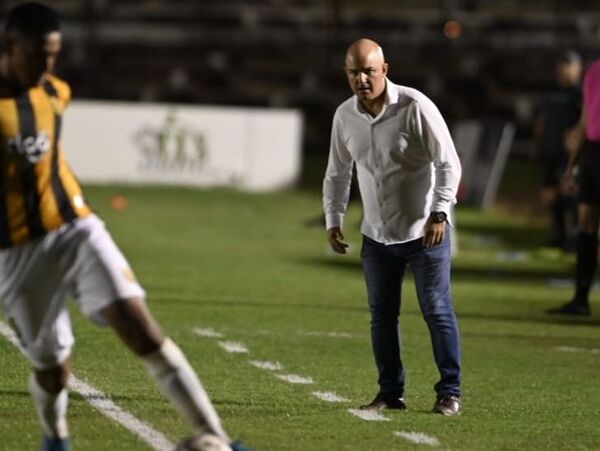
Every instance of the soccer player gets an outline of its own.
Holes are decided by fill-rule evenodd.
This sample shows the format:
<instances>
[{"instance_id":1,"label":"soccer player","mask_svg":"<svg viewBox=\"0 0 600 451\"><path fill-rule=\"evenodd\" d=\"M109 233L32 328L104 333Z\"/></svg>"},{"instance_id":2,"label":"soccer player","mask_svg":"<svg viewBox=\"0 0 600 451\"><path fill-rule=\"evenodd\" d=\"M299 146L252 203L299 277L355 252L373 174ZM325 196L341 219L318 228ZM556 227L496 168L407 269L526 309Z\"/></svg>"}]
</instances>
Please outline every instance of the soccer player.
<instances>
[{"instance_id":1,"label":"soccer player","mask_svg":"<svg viewBox=\"0 0 600 451\"><path fill-rule=\"evenodd\" d=\"M129 348L140 357L164 394L196 430L196 442L211 442L221 447L209 449L238 449L230 441L210 400L188 361L176 344L166 336L149 311L145 301L145 293L134 277L126 260L99 219L88 206L77 181L66 161L61 144L61 120L71 96L68 84L51 74L61 48L61 34L57 14L50 7L30 1L10 10L4 32L4 51L0 59L0 295L7 318L20 340L21 349L33 367L29 386L43 429L43 451L67 450L69 446L67 419L69 360L74 339L65 300L67 295L73 295L83 313L96 322L109 325Z\"/></svg>"},{"instance_id":2,"label":"soccer player","mask_svg":"<svg viewBox=\"0 0 600 451\"><path fill-rule=\"evenodd\" d=\"M574 185L574 170L578 168L578 209L579 231L577 236L576 255L575 293L571 301L559 307L547 310L548 314L564 315L587 316L591 314L589 303L589 295L595 276L598 259L598 232L600 224L600 61L596 61L586 71L583 84L583 110L578 126L574 129L566 143L572 152L563 180L563 189L570 192Z\"/></svg>"},{"instance_id":3,"label":"soccer player","mask_svg":"<svg viewBox=\"0 0 600 451\"><path fill-rule=\"evenodd\" d=\"M460 163L447 127L437 108L426 96L417 90L395 84L387 78L388 68L381 46L369 39L361 39L349 46L345 60L345 71L353 96L339 106L333 118L330 153L324 181L324 207L328 240L333 250L344 255L346 251L342 229L354 163L357 168L358 183L362 198L364 215L361 227L363 238L361 257L366 281L371 319L372 344L379 375L379 392L372 401L361 409L407 409L404 397L405 373L402 365L398 323L402 279L408 263L414 274L419 305L430 332L435 360L441 377L435 388L437 395L433 412L445 415L459 415L461 410L459 331L450 296L450 235L448 231L450 207L454 203L461 173Z\"/></svg>"}]
</instances>

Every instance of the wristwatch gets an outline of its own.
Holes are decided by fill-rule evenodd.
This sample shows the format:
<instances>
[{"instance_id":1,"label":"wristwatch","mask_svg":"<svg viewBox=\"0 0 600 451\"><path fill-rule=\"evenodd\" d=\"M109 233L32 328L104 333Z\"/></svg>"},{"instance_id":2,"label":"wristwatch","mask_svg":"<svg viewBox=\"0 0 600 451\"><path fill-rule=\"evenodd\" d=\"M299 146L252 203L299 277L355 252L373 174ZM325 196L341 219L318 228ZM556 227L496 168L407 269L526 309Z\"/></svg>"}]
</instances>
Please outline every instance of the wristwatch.
<instances>
[{"instance_id":1,"label":"wristwatch","mask_svg":"<svg viewBox=\"0 0 600 451\"><path fill-rule=\"evenodd\" d=\"M447 215L445 212L437 211L433 211L435 212L431 212L430 216L432 220L433 223L437 223L437 224L446 222L447 220Z\"/></svg>"}]
</instances>

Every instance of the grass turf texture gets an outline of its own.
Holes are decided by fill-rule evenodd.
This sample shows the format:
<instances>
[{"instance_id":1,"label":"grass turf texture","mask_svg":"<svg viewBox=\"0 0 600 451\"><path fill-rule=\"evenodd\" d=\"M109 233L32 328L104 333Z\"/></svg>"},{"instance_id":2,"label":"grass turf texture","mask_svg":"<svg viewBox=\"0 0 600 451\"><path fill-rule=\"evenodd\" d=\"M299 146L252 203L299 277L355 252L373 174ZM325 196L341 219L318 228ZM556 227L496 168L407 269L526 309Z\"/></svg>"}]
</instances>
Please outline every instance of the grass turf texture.
<instances>
[{"instance_id":1,"label":"grass turf texture","mask_svg":"<svg viewBox=\"0 0 600 451\"><path fill-rule=\"evenodd\" d=\"M412 279L405 280L402 322L409 411L385 413L390 422L367 422L350 415L347 410L371 399L377 390L375 369L370 347L369 322L358 252L360 237L357 227L361 212L352 204L345 231L354 251L344 258L328 253L322 227L306 227L304 223L320 213L320 195L303 191L255 196L231 191L200 191L168 188L90 187L86 191L90 202L107 223L148 293L150 306L168 333L180 344L198 371L229 432L262 450L379 450L424 448L393 435L393 431L422 432L440 439L442 450L597 449L599 441L600 393L597 383L600 365L600 320L597 314L583 321L546 317L544 309L568 300L572 289L548 286L549 277L571 277L574 259L539 247L546 237L541 224L530 224L529 219L496 210L486 214L463 208L458 210L459 252L453 266L453 294L462 332L464 361L464 415L446 419L429 413L434 400L433 385L437 379L428 333L417 307ZM110 395L115 402L176 441L188 433L188 428L159 394L141 366L109 331L90 324L72 307L77 344L74 355L74 374ZM0 337L0 450L36 449L40 433L26 386L28 367L15 348ZM77 395L72 395L69 417L74 450L150 449L131 433L102 416ZM279 361L286 372L314 378L315 385L291 385L276 378L274 373L250 366L249 359ZM224 334L224 340L241 341L249 348L250 355L225 353L218 345L219 339L198 337L191 331L195 327L213 328ZM329 404L312 396L311 391L332 391L351 400L347 403ZM118 193L127 197L129 207L121 211L111 209L109 199ZM334 332L351 334L347 337L314 336L306 332ZM559 352L561 346L583 348L581 352ZM598 311L598 293L591 297Z\"/></svg>"}]
</instances>

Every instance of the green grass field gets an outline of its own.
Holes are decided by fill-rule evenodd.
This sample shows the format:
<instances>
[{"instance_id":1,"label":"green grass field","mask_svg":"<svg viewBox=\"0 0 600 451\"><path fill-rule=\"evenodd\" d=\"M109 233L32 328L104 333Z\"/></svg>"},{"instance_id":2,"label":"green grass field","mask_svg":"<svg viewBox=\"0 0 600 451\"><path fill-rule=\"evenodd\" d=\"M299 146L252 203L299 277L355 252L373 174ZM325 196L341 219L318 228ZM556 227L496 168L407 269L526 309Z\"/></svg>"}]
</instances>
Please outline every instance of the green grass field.
<instances>
[{"instance_id":1,"label":"green grass field","mask_svg":"<svg viewBox=\"0 0 600 451\"><path fill-rule=\"evenodd\" d=\"M402 323L409 411L384 413L390 421L363 421L347 411L368 400L377 392L375 368L370 348L369 321L358 254L360 211L352 205L345 232L354 252L344 258L328 252L322 228L304 225L321 212L319 193L302 191L255 196L226 190L202 191L169 188L89 187L86 194L97 212L104 218L147 291L149 304L169 334L179 343L197 369L229 432L262 451L430 449L429 445L411 444L394 432L420 432L437 438L443 450L591 450L600 448L600 315L577 321L547 317L543 309L568 300L572 289L548 284L549 279L570 277L575 259L539 247L545 238L543 225L502 211L484 213L464 208L458 209L458 252L453 268L453 293L462 333L464 369L464 415L452 419L429 414L434 400L433 385L437 379L426 328L418 310L412 281L409 276L404 287ZM72 307L77 344L73 355L75 375L111 396L114 402L176 441L190 432L154 387L141 364L124 349L108 330L91 325ZM0 336L0 450L37 450L40 431L27 390L28 366L17 350ZM69 417L74 451L151 449L127 430L98 413L80 395L71 396ZM220 340L243 342L250 354L227 353L217 344ZM295 374L314 379L313 385L290 384L279 379L276 374ZM331 404L313 397L313 391L335 392L349 401ZM278 361L284 368L280 371L267 371L250 365L249 360ZM130 206L122 212L111 209L110 198L116 194L126 195ZM199 337L193 328L212 328L225 338ZM595 311L600 313L599 296L594 292Z\"/></svg>"}]
</instances>

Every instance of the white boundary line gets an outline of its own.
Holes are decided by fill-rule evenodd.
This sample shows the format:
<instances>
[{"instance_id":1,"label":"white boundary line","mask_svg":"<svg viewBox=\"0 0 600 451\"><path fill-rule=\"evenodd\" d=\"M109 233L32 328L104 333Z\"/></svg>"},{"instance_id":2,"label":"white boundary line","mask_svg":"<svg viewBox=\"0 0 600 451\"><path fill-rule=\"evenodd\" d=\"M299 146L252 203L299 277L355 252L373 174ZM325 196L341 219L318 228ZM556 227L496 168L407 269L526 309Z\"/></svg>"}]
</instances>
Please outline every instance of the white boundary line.
<instances>
[{"instance_id":1,"label":"white boundary line","mask_svg":"<svg viewBox=\"0 0 600 451\"><path fill-rule=\"evenodd\" d=\"M276 374L276 377L282 380L292 384L307 384L309 385L314 383L314 381L312 377L301 376L296 374Z\"/></svg>"},{"instance_id":2,"label":"white boundary line","mask_svg":"<svg viewBox=\"0 0 600 451\"><path fill-rule=\"evenodd\" d=\"M214 330L215 329L209 328L203 328L197 327L193 329L194 334L195 334L201 337L218 338L222 338L223 334Z\"/></svg>"},{"instance_id":3,"label":"white boundary line","mask_svg":"<svg viewBox=\"0 0 600 451\"><path fill-rule=\"evenodd\" d=\"M107 395L79 379L72 374L69 381L70 388L81 395L82 397L102 414L120 424L125 428L136 435L153 449L157 451L172 451L175 445L161 433L115 404ZM12 329L4 322L0 320L0 333L8 339L14 346L19 347L18 339Z\"/></svg>"},{"instance_id":4,"label":"white boundary line","mask_svg":"<svg viewBox=\"0 0 600 451\"><path fill-rule=\"evenodd\" d=\"M219 341L218 345L226 351L226 352L233 353L249 353L248 349L243 343L234 341Z\"/></svg>"},{"instance_id":5,"label":"white boundary line","mask_svg":"<svg viewBox=\"0 0 600 451\"><path fill-rule=\"evenodd\" d=\"M437 438L418 432L413 432L395 431L393 434L410 442L416 444L435 446L439 446L440 442ZM375 410L365 410L350 408L346 411L360 419L366 421L390 421L390 418ZM350 400L334 392L313 391L312 395L322 401L332 403L343 403L350 402ZM302 376L295 374L286 374L276 373L275 376L279 379L292 384L314 384L313 378L309 376ZM248 349L242 342L228 341L218 341L219 346L228 353L249 353ZM278 361L249 360L249 364L259 369L270 371L279 371L283 370L283 365ZM308 336L338 338L352 338L353 336L347 333L329 332L325 333L312 331L297 331L297 335ZM218 332L211 328L202 329L194 327L193 332L198 336L210 338L225 338L224 334ZM272 333L264 329L261 333L268 334Z\"/></svg>"},{"instance_id":6,"label":"white boundary line","mask_svg":"<svg viewBox=\"0 0 600 451\"><path fill-rule=\"evenodd\" d=\"M70 379L70 387L85 398L89 403L104 415L120 424L133 433L157 451L172 451L176 446L161 433L154 429L149 425L118 406L105 394L77 378L73 376Z\"/></svg>"},{"instance_id":7,"label":"white boundary line","mask_svg":"<svg viewBox=\"0 0 600 451\"><path fill-rule=\"evenodd\" d=\"M249 363L257 368L270 371L279 371L283 369L283 366L277 361L266 361L250 360Z\"/></svg>"},{"instance_id":8,"label":"white boundary line","mask_svg":"<svg viewBox=\"0 0 600 451\"><path fill-rule=\"evenodd\" d=\"M390 419L378 411L374 410L349 409L348 409L349 413L363 420L368 421L390 421Z\"/></svg>"},{"instance_id":9,"label":"white boundary line","mask_svg":"<svg viewBox=\"0 0 600 451\"><path fill-rule=\"evenodd\" d=\"M347 402L349 401L346 397L341 396L334 392L327 392L315 391L311 394L320 400L332 403L340 403Z\"/></svg>"},{"instance_id":10,"label":"white boundary line","mask_svg":"<svg viewBox=\"0 0 600 451\"><path fill-rule=\"evenodd\" d=\"M396 436L403 438L408 441L415 444L420 444L434 446L439 446L440 444L439 440L436 438L423 433L417 432L412 432L396 431L392 433Z\"/></svg>"},{"instance_id":11,"label":"white boundary line","mask_svg":"<svg viewBox=\"0 0 600 451\"><path fill-rule=\"evenodd\" d=\"M567 346L560 346L555 348L557 351L573 353L581 352L588 353L596 354L600 353L600 349L596 348L586 348Z\"/></svg>"}]
</instances>

